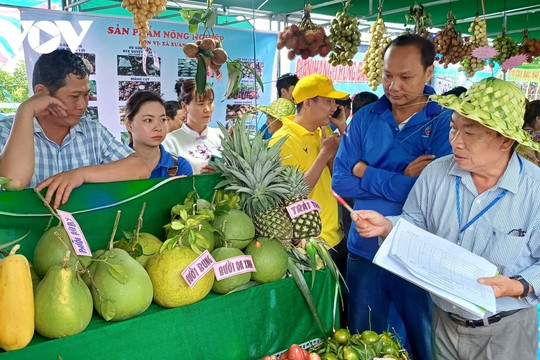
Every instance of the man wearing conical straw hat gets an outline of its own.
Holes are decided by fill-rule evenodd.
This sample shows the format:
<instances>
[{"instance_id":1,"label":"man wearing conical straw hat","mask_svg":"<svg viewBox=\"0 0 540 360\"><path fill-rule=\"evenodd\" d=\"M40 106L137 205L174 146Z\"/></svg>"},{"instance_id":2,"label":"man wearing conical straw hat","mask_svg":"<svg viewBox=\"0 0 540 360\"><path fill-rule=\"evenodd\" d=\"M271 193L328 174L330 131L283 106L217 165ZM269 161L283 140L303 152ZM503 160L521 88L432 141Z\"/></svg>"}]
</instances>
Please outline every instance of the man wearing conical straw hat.
<instances>
[{"instance_id":1,"label":"man wearing conical straw hat","mask_svg":"<svg viewBox=\"0 0 540 360\"><path fill-rule=\"evenodd\" d=\"M540 151L540 144L533 142L528 133L522 129L526 98L515 84L494 78L487 78L475 84L461 96L431 96L432 100L453 111L449 137L454 154L435 161L424 170L409 195L400 216L386 218L374 211L360 210L354 214L355 225L361 236L387 236L398 219L401 218L459 245L496 265L500 275L478 279L480 284L492 287L496 300L496 313L486 312L482 319L432 294L434 304L432 322L432 359L537 359L538 325L536 307L540 290L540 168L520 157L514 150L517 143Z\"/></svg>"},{"instance_id":2,"label":"man wearing conical straw hat","mask_svg":"<svg viewBox=\"0 0 540 360\"><path fill-rule=\"evenodd\" d=\"M269 106L259 105L258 104L257 109L267 115L267 118L265 124L265 131L269 134L268 138L278 130L282 126L281 119L285 117L290 116L295 114L295 107L294 103L289 100L285 98L279 98L272 102Z\"/></svg>"}]
</instances>

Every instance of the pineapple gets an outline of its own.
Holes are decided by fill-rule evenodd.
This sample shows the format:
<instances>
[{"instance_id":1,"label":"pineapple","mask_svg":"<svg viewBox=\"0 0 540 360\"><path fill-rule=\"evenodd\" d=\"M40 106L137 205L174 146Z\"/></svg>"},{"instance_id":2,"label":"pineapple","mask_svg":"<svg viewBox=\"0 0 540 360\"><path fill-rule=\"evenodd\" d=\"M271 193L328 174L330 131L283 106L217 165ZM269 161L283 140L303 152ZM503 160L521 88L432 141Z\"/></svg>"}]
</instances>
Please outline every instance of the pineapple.
<instances>
[{"instance_id":1,"label":"pineapple","mask_svg":"<svg viewBox=\"0 0 540 360\"><path fill-rule=\"evenodd\" d=\"M322 227L321 219L318 211L314 210L301 215L291 220L293 225L293 243L296 244L301 239L312 237L316 237L320 234ZM304 179L304 173L299 170L296 166L285 166L285 168L280 175L285 178L290 187L289 188L288 200L284 204L285 207L295 203L301 200L307 199L310 190Z\"/></svg>"},{"instance_id":2,"label":"pineapple","mask_svg":"<svg viewBox=\"0 0 540 360\"><path fill-rule=\"evenodd\" d=\"M223 134L222 145L222 152L223 162L217 161L216 166L224 179L215 187L238 193L241 199L242 208L253 220L258 235L277 238L282 241L291 239L293 235L291 220L282 205L289 195L289 187L288 180L280 175L284 169L281 163L280 150L286 138L281 139L272 147L268 147L268 140L262 140L262 133L256 134L250 143L249 133L245 127L245 118L241 118L235 125L233 137L229 134L225 127L219 124L221 130Z\"/></svg>"}]
</instances>

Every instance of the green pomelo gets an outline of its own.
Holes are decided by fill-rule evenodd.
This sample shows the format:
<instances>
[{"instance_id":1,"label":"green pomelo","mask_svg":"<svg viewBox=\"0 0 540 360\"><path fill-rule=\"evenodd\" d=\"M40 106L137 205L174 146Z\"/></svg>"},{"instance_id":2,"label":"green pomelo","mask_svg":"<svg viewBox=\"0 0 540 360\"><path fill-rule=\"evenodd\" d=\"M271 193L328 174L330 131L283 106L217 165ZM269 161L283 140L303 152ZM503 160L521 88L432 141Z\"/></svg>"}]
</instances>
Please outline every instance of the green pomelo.
<instances>
[{"instance_id":1,"label":"green pomelo","mask_svg":"<svg viewBox=\"0 0 540 360\"><path fill-rule=\"evenodd\" d=\"M284 276L287 270L288 260L288 256L285 249L279 240L274 239L270 239L266 237L258 237L248 245L244 252L247 255L251 255L256 271L256 272L251 273L251 279L258 282L264 283L279 280Z\"/></svg>"},{"instance_id":2,"label":"green pomelo","mask_svg":"<svg viewBox=\"0 0 540 360\"><path fill-rule=\"evenodd\" d=\"M134 259L141 264L145 268L148 261L151 256L159 252L160 248L163 243L160 239L153 235L148 233L139 233L138 242L142 248L142 254ZM132 250L127 239L123 238L114 243L113 247L122 249L128 251Z\"/></svg>"},{"instance_id":3,"label":"green pomelo","mask_svg":"<svg viewBox=\"0 0 540 360\"><path fill-rule=\"evenodd\" d=\"M88 272L89 270L92 275L94 272L96 262L92 260L100 258L105 252L106 251L102 249L96 250L98 251L93 252L91 264L87 266ZM82 279L86 285L90 288L91 286L91 282L89 277L86 272L81 275Z\"/></svg>"},{"instance_id":4,"label":"green pomelo","mask_svg":"<svg viewBox=\"0 0 540 360\"><path fill-rule=\"evenodd\" d=\"M92 266L91 273L98 290L101 295L101 300L97 291L91 286L91 291L96 311L107 321L119 321L133 317L145 311L151 303L153 295L152 284L150 278L144 268L124 250L116 248L107 251L101 255L98 261Z\"/></svg>"},{"instance_id":5,"label":"green pomelo","mask_svg":"<svg viewBox=\"0 0 540 360\"><path fill-rule=\"evenodd\" d=\"M41 279L37 274L35 271L33 264L29 262L29 265L31 276L32 281L34 292L36 288Z\"/></svg>"},{"instance_id":6,"label":"green pomelo","mask_svg":"<svg viewBox=\"0 0 540 360\"><path fill-rule=\"evenodd\" d=\"M154 301L158 304L164 307L177 307L192 304L204 298L210 291L214 282L214 274L213 269L206 273L191 289L181 274L198 256L194 251L187 247L181 246L176 246L171 249L166 249L161 253L154 256L150 259L147 265L147 271L153 284L154 292Z\"/></svg>"},{"instance_id":7,"label":"green pomelo","mask_svg":"<svg viewBox=\"0 0 540 360\"><path fill-rule=\"evenodd\" d=\"M72 267L65 267L61 265L51 266L42 281L37 286L35 292L35 329L41 335L47 338L53 339L73 335L82 332L88 325L91 319L93 311L92 297L90 291L81 279L78 273L74 271Z\"/></svg>"},{"instance_id":8,"label":"green pomelo","mask_svg":"<svg viewBox=\"0 0 540 360\"><path fill-rule=\"evenodd\" d=\"M242 274L235 275L221 280L215 280L211 290L219 294L225 294L236 288L241 285L245 284L249 282L251 278L251 273L247 272ZM217 262L234 257L244 255L241 250L233 247L222 247L214 250L211 254L216 261Z\"/></svg>"},{"instance_id":9,"label":"green pomelo","mask_svg":"<svg viewBox=\"0 0 540 360\"><path fill-rule=\"evenodd\" d=\"M240 249L245 248L253 239L255 235L255 227L251 218L245 213L236 209L232 209L227 214L215 217L212 224L215 229L223 232L224 236L224 240L230 244L230 246Z\"/></svg>"},{"instance_id":10,"label":"green pomelo","mask_svg":"<svg viewBox=\"0 0 540 360\"><path fill-rule=\"evenodd\" d=\"M72 253L75 253L73 246L66 231L63 226L59 225L48 229L39 240L35 247L33 265L38 276L43 277L51 266L57 265L61 265L67 249L54 233L57 232ZM78 256L86 267L91 263L91 257L87 256ZM70 256L69 265L74 266L76 262L75 256Z\"/></svg>"}]
</instances>

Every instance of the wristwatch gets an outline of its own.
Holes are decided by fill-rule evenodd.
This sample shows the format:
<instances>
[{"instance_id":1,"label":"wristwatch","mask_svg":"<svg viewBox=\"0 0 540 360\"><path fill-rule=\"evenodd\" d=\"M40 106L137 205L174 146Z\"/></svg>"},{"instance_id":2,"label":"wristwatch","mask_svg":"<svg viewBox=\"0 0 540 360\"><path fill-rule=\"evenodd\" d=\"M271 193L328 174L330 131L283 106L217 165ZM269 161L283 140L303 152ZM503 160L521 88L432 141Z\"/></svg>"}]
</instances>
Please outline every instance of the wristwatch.
<instances>
[{"instance_id":1,"label":"wristwatch","mask_svg":"<svg viewBox=\"0 0 540 360\"><path fill-rule=\"evenodd\" d=\"M519 281L523 286L524 290L522 294L517 297L519 301L520 300L526 297L529 293L530 288L530 284L520 275L515 275L517 276L511 276L510 279L513 279Z\"/></svg>"}]
</instances>

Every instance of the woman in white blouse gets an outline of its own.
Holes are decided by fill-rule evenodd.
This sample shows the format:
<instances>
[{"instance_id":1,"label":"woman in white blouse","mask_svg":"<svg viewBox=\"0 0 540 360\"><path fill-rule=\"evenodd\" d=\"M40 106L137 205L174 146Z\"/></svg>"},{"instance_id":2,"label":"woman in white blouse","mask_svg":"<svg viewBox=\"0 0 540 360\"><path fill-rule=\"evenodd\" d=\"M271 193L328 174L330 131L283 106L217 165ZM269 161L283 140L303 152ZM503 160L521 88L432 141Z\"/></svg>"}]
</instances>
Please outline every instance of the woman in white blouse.
<instances>
[{"instance_id":1,"label":"woman in white blouse","mask_svg":"<svg viewBox=\"0 0 540 360\"><path fill-rule=\"evenodd\" d=\"M166 150L172 154L172 155L185 158L192 166L194 174L214 173L217 169L208 163L212 155L221 156L221 131L217 128L208 127L214 108L214 91L208 83L203 94L199 95L196 90L196 84L194 79L188 79L183 82L179 98L179 101L186 114L186 120L183 126L179 129L167 134L163 144Z\"/></svg>"}]
</instances>

